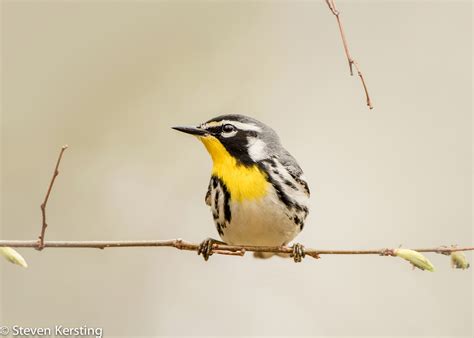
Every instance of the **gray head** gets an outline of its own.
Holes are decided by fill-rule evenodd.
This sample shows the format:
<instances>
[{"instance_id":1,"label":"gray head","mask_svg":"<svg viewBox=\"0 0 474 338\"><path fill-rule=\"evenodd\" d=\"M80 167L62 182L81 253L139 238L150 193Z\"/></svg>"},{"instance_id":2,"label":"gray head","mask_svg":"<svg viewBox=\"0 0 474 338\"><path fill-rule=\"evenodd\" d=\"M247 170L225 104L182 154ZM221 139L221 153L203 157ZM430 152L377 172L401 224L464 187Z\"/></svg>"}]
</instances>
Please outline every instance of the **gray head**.
<instances>
[{"instance_id":1,"label":"gray head","mask_svg":"<svg viewBox=\"0 0 474 338\"><path fill-rule=\"evenodd\" d=\"M213 157L213 153L209 146L211 142L218 141L227 151L232 156L241 164L246 165L252 165L276 155L287 152L282 148L278 135L273 129L261 122L253 118L247 116L236 114L228 114L216 117L195 127L173 127L173 129L198 136L203 142Z\"/></svg>"}]
</instances>

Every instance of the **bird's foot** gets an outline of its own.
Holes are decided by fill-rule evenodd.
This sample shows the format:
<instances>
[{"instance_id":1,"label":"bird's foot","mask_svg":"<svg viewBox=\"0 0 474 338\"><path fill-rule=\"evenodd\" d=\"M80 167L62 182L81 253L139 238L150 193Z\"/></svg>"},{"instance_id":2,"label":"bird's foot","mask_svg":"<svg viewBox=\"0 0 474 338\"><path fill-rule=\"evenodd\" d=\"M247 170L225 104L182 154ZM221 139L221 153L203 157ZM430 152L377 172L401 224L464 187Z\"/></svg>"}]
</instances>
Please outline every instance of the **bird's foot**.
<instances>
[{"instance_id":1,"label":"bird's foot","mask_svg":"<svg viewBox=\"0 0 474 338\"><path fill-rule=\"evenodd\" d=\"M206 262L213 253L213 245L216 244L227 244L223 242L212 238L208 238L201 242L197 251L198 255L202 255Z\"/></svg>"},{"instance_id":2,"label":"bird's foot","mask_svg":"<svg viewBox=\"0 0 474 338\"><path fill-rule=\"evenodd\" d=\"M293 251L290 255L294 260L295 263L300 263L305 256L305 253L304 246L298 243L295 243L292 247Z\"/></svg>"}]
</instances>

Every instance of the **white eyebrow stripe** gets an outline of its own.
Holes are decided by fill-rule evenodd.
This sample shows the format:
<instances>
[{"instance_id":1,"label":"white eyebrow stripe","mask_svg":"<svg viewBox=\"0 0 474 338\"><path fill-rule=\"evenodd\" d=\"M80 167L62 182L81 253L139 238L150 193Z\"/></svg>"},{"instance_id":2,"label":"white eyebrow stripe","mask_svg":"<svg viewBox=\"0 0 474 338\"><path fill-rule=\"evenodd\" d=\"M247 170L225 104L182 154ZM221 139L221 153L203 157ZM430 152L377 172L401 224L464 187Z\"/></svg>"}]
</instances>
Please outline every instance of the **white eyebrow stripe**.
<instances>
[{"instance_id":1,"label":"white eyebrow stripe","mask_svg":"<svg viewBox=\"0 0 474 338\"><path fill-rule=\"evenodd\" d=\"M261 132L261 128L258 126L254 124L249 123L245 123L234 121L225 121L225 123L233 124L236 127L241 130L245 130Z\"/></svg>"},{"instance_id":2,"label":"white eyebrow stripe","mask_svg":"<svg viewBox=\"0 0 474 338\"><path fill-rule=\"evenodd\" d=\"M210 127L216 127L221 126L225 124L230 124L234 125L237 129L249 131L255 131L260 132L261 128L258 126L254 124L228 120L223 120L219 121L214 121L207 123L206 123L201 126L204 130Z\"/></svg>"},{"instance_id":3,"label":"white eyebrow stripe","mask_svg":"<svg viewBox=\"0 0 474 338\"><path fill-rule=\"evenodd\" d=\"M213 122L203 123L201 126L201 128L206 129L211 127L215 127L220 126L222 125L222 121L217 122L215 121L211 121Z\"/></svg>"}]
</instances>

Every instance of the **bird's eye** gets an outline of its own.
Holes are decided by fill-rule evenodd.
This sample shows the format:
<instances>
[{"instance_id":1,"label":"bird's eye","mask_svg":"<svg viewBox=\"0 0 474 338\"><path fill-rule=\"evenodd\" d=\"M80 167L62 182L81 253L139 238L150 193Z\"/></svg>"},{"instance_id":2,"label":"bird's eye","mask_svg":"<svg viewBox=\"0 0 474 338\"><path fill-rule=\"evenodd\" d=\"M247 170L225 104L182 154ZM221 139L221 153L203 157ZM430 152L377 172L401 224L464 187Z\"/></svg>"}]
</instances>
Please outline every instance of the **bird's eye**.
<instances>
[{"instance_id":1,"label":"bird's eye","mask_svg":"<svg viewBox=\"0 0 474 338\"><path fill-rule=\"evenodd\" d=\"M223 124L222 131L225 133L230 133L236 130L235 126L234 126L230 124L225 124L224 126Z\"/></svg>"}]
</instances>

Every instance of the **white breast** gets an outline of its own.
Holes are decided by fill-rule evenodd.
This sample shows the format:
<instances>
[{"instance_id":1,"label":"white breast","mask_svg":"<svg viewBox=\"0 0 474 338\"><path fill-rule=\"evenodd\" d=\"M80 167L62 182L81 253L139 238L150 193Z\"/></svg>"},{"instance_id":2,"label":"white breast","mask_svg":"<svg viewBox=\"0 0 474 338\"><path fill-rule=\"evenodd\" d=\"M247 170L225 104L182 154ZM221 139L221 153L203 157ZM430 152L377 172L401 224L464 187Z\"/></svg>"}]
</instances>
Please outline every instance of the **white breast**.
<instances>
[{"instance_id":1,"label":"white breast","mask_svg":"<svg viewBox=\"0 0 474 338\"><path fill-rule=\"evenodd\" d=\"M292 219L292 214L278 199L275 190L271 187L269 193L263 198L256 200L249 200L241 202L237 202L231 201L231 208L232 218L230 224L226 227L222 236L223 240L228 244L265 245L274 246L286 244L296 237L300 230L300 226L294 223Z\"/></svg>"}]
</instances>

